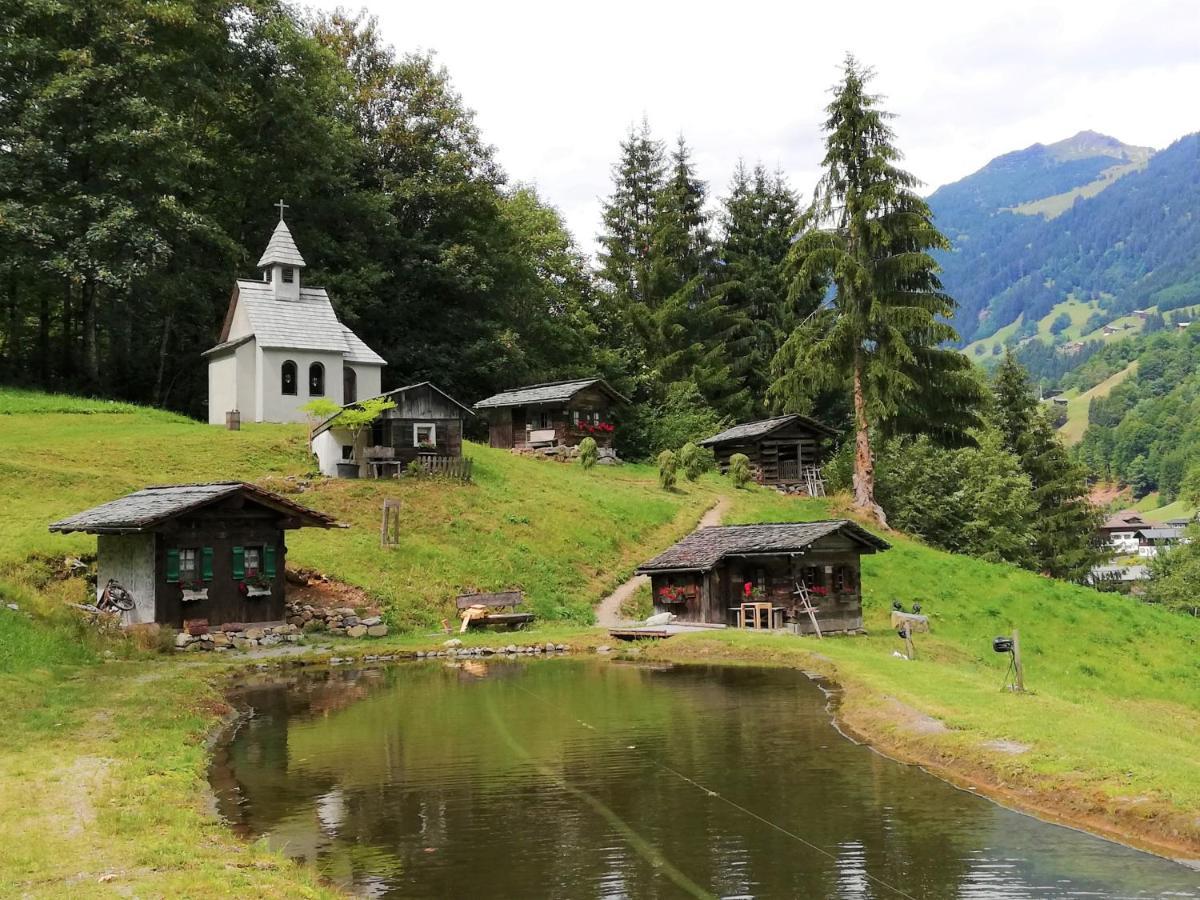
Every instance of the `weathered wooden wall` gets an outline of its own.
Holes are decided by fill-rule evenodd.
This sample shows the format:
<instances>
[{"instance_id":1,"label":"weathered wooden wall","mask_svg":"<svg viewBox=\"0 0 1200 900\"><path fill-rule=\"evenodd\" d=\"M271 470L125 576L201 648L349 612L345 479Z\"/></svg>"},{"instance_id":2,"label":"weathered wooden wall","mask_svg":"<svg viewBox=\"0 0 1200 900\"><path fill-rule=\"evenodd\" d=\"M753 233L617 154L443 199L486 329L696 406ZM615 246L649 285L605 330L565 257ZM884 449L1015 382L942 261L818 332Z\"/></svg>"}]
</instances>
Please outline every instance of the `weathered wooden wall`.
<instances>
[{"instance_id":1,"label":"weathered wooden wall","mask_svg":"<svg viewBox=\"0 0 1200 900\"><path fill-rule=\"evenodd\" d=\"M728 558L708 573L653 574L651 578L655 612L672 612L681 620L732 625L737 621L732 610L744 601L744 583L751 582L767 602L785 608L788 621L797 621L805 633L813 631L808 616L797 611L799 601L794 593L798 579L803 578L808 585L825 589L828 593L823 596L813 594L812 599L822 631L830 632L862 630L860 548L856 543L840 535L830 535L817 542L803 554L779 554ZM682 603L661 603L659 590L669 584L696 586L695 599Z\"/></svg>"},{"instance_id":2,"label":"weathered wooden wall","mask_svg":"<svg viewBox=\"0 0 1200 900\"><path fill-rule=\"evenodd\" d=\"M193 515L172 520L157 535L155 558L156 609L155 622L180 628L184 619L206 618L213 626L228 622L265 622L282 620L284 611L286 547L278 513L250 503L241 505L236 498L231 502L202 510ZM166 549L213 547L213 578L206 583L209 599L183 602L180 584L167 581ZM255 598L243 596L233 575L233 547L269 546L276 548L276 573L272 583L270 596Z\"/></svg>"},{"instance_id":3,"label":"weathered wooden wall","mask_svg":"<svg viewBox=\"0 0 1200 900\"><path fill-rule=\"evenodd\" d=\"M799 466L815 465L819 467L824 463L821 435L798 422L777 430L762 438L751 441L727 442L717 445L713 449L719 467L723 473L727 470L732 454L743 453L748 457L752 467L762 472L763 484L795 483L802 480L799 476L799 467L780 473L780 457L793 449L798 451Z\"/></svg>"}]
</instances>

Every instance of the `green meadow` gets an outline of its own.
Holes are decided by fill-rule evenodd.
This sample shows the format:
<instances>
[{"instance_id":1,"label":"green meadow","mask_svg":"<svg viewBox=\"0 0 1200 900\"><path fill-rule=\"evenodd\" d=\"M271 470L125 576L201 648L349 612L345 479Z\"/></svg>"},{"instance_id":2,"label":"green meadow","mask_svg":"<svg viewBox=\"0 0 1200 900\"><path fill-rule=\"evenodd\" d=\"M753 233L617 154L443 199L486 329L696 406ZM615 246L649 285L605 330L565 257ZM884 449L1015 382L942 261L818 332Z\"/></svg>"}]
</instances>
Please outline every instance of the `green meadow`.
<instances>
[{"instance_id":1,"label":"green meadow","mask_svg":"<svg viewBox=\"0 0 1200 900\"><path fill-rule=\"evenodd\" d=\"M437 624L450 613L455 592L520 586L540 621L521 641L559 641L584 651L610 639L589 623L592 606L643 560L687 532L719 497L730 498L727 523L812 519L838 514L840 500L802 501L757 488L738 492L713 474L665 493L650 466L594 468L530 460L471 444L477 483L337 481L313 478L301 426L252 426L233 433L163 413L107 403L0 392L0 479L8 513L0 521L0 595L20 612L0 608L0 683L9 713L0 755L0 839L10 851L0 857L0 881L26 896L61 896L64 883L77 896L328 896L311 872L228 832L204 805L205 737L225 709L220 685L240 664L230 656L167 655L122 636L98 636L79 623L64 604L84 597L82 579L61 577L61 557L94 553L94 537L51 535L45 526L57 518L151 483L239 478L291 493L294 499L334 514L350 528L292 534L288 563L313 568L365 590L386 612L395 634L367 644L333 642L336 654L405 652L438 644ZM1200 732L1200 621L1015 569L938 551L891 532L892 550L864 559L866 638L801 639L732 632L638 648L644 657L794 666L823 673L845 688L839 714L848 727L898 756L914 760L1036 808L1058 796L1058 813L1099 830L1194 855L1200 843L1200 763L1193 736ZM892 603L921 603L933 630L916 636L917 660L896 658L902 645L887 623ZM1022 634L1028 694L1001 691L1007 660L991 651L991 638L1018 628ZM404 515L401 545L384 550L378 544L378 514L383 497L399 497ZM495 642L493 637L472 634L467 643Z\"/></svg>"}]
</instances>

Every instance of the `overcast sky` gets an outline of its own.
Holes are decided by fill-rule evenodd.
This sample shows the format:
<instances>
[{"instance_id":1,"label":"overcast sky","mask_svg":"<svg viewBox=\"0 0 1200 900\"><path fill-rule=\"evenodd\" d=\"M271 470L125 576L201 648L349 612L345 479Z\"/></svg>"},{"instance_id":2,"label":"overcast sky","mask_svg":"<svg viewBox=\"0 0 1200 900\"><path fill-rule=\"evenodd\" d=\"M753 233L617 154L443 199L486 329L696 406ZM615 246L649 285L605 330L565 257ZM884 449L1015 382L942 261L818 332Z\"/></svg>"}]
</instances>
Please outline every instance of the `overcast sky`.
<instances>
[{"instance_id":1,"label":"overcast sky","mask_svg":"<svg viewBox=\"0 0 1200 900\"><path fill-rule=\"evenodd\" d=\"M435 50L512 180L532 183L561 211L582 247L592 250L620 139L644 115L663 140L682 133L694 149L699 172L714 194L723 194L738 157L781 168L803 195L810 193L821 154L819 122L843 54L849 50L877 70L876 90L886 95L908 168L932 188L967 175L1000 153L1094 129L1129 143L1159 148L1200 127L1200 8L1196 0L1005 0L991 3L853 0L827 3L699 2L531 2L338 2L306 0L318 8L364 6L380 20L382 34L400 50Z\"/></svg>"}]
</instances>

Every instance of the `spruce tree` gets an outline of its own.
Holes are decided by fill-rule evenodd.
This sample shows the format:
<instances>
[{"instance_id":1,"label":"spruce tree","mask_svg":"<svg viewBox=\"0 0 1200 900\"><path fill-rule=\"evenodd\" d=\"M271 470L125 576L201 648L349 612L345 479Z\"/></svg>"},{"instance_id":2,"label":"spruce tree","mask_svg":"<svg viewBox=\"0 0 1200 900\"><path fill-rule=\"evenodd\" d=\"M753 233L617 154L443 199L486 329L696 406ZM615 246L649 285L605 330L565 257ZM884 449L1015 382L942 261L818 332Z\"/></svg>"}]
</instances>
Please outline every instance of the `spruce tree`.
<instances>
[{"instance_id":1,"label":"spruce tree","mask_svg":"<svg viewBox=\"0 0 1200 900\"><path fill-rule=\"evenodd\" d=\"M1102 517L1089 500L1086 470L1073 461L1034 396L1032 384L1026 372L1009 350L995 372L992 389L994 401L992 416L1008 451L1017 457L1032 486L1035 505L1033 535L1033 567L1054 577L1081 580L1100 559L1093 539Z\"/></svg>"},{"instance_id":2,"label":"spruce tree","mask_svg":"<svg viewBox=\"0 0 1200 900\"><path fill-rule=\"evenodd\" d=\"M855 451L853 485L855 507L886 524L885 512L876 501L872 433L924 432L942 443L970 443L968 429L979 422L974 410L980 396L967 357L945 347L959 337L948 323L957 305L941 288L931 250L949 248L948 242L933 224L929 206L917 193L918 179L896 165L901 157L879 97L866 92L873 73L848 55L843 77L826 109L824 172L789 256L793 297L810 289L813 282L829 277L835 288L830 307L821 309L793 332L777 357L774 393L783 402L804 401L817 389L848 389L854 408Z\"/></svg>"},{"instance_id":3,"label":"spruce tree","mask_svg":"<svg viewBox=\"0 0 1200 900\"><path fill-rule=\"evenodd\" d=\"M789 296L788 277L784 267L799 209L799 200L780 172L770 176L760 163L751 172L739 161L720 214L722 234L718 252L715 293L731 323L727 351L733 376L746 390L748 400L746 415L762 415L768 411L767 392L770 385L770 363L789 332L820 303L820 286L797 296Z\"/></svg>"}]
</instances>

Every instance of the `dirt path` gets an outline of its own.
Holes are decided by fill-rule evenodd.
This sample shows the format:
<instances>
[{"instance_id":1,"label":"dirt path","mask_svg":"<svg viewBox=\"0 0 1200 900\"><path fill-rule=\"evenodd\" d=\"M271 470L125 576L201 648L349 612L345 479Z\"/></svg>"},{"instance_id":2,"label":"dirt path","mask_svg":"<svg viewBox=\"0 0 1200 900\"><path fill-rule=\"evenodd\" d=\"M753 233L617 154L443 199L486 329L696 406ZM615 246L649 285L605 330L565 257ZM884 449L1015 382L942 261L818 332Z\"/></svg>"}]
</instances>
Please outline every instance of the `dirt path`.
<instances>
[{"instance_id":1,"label":"dirt path","mask_svg":"<svg viewBox=\"0 0 1200 900\"><path fill-rule=\"evenodd\" d=\"M621 607L642 585L648 583L648 577L643 575L635 575L602 600L596 609L597 623L600 627L610 628L626 624L620 614ZM699 520L697 529L719 525L729 505L728 498L722 496Z\"/></svg>"}]
</instances>

